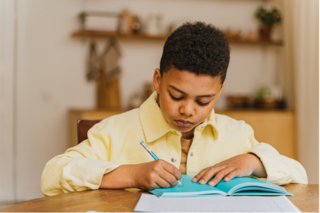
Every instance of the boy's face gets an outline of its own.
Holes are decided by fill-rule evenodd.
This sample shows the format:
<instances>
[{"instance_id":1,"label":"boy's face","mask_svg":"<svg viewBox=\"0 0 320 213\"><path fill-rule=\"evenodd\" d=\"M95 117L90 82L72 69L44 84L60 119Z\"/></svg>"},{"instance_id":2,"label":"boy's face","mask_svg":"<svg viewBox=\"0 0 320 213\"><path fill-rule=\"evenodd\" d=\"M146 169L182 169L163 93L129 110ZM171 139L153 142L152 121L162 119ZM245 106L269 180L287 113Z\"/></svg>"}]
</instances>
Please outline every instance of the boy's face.
<instances>
[{"instance_id":1,"label":"boy's face","mask_svg":"<svg viewBox=\"0 0 320 213\"><path fill-rule=\"evenodd\" d=\"M197 76L195 73L187 71L182 71L172 68L161 76L160 70L156 69L154 74L153 81L155 91L160 93L159 101L161 110L167 121L173 129L182 132L182 138L189 138L193 137L193 129L204 121L208 117L220 95L224 84L221 86L220 76L200 75Z\"/></svg>"}]
</instances>

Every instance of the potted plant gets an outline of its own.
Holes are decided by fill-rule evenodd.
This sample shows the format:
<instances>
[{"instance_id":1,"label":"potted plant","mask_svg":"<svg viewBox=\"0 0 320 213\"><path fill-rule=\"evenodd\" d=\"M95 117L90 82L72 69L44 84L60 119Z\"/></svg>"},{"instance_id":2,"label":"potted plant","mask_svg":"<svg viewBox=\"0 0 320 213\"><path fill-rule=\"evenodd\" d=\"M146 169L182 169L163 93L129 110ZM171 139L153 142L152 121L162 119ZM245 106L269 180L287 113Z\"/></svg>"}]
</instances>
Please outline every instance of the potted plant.
<instances>
[{"instance_id":1,"label":"potted plant","mask_svg":"<svg viewBox=\"0 0 320 213\"><path fill-rule=\"evenodd\" d=\"M256 17L259 21L261 25L259 30L260 38L263 41L271 41L271 34L272 28L275 24L279 24L281 22L282 18L282 17L279 10L275 8L268 10L261 6L261 7L258 8L255 14Z\"/></svg>"}]
</instances>

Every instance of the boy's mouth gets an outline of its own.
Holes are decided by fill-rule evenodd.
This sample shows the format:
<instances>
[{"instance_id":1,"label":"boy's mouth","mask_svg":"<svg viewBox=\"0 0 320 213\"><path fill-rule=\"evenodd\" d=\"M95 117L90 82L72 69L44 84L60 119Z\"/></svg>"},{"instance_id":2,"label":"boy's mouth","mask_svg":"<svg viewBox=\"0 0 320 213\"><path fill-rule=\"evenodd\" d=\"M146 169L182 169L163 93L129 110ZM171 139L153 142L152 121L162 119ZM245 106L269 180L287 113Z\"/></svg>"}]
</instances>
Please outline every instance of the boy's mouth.
<instances>
[{"instance_id":1,"label":"boy's mouth","mask_svg":"<svg viewBox=\"0 0 320 213\"><path fill-rule=\"evenodd\" d=\"M175 122L179 125L177 126L187 127L192 125L193 123L188 121L182 120L175 120Z\"/></svg>"}]
</instances>

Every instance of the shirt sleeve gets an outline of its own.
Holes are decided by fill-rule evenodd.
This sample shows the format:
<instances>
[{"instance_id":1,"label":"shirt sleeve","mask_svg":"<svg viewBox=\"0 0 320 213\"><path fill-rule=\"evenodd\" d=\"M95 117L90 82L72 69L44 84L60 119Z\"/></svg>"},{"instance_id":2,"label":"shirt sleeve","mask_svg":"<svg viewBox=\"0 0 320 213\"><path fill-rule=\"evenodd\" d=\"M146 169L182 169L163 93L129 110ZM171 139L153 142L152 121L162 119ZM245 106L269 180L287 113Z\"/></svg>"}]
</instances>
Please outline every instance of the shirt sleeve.
<instances>
[{"instance_id":1,"label":"shirt sleeve","mask_svg":"<svg viewBox=\"0 0 320 213\"><path fill-rule=\"evenodd\" d=\"M308 182L307 176L306 172L304 168L299 162L295 160L279 154L279 153L275 148L270 145L266 143L260 143L254 138L254 134L253 130L250 126L246 124L248 142L251 144L256 144L250 149L249 149L248 153L252 153L259 157L267 173L267 177L266 181L279 185L283 185L291 183L298 183L307 184Z\"/></svg>"},{"instance_id":2,"label":"shirt sleeve","mask_svg":"<svg viewBox=\"0 0 320 213\"><path fill-rule=\"evenodd\" d=\"M99 189L103 175L114 170L122 164L110 162L110 139L103 125L99 123L89 130L88 135L88 139L82 142L76 146L69 149L63 154L55 157L46 164L41 179L41 191L46 196L50 196L63 193L88 190Z\"/></svg>"}]
</instances>

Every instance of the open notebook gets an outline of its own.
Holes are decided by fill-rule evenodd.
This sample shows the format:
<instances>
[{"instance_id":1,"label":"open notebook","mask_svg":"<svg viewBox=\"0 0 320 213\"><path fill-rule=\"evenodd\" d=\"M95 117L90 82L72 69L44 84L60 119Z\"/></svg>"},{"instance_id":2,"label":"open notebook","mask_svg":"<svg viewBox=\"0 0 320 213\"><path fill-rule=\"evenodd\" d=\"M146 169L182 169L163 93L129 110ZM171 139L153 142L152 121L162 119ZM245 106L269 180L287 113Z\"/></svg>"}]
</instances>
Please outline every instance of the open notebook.
<instances>
[{"instance_id":1,"label":"open notebook","mask_svg":"<svg viewBox=\"0 0 320 213\"><path fill-rule=\"evenodd\" d=\"M153 194L159 197L186 197L209 196L227 196L236 195L234 196L243 195L247 196L256 195L293 195L287 192L283 187L270 183L253 178L247 177L235 178L227 182L221 181L214 187L207 184L203 185L196 182L192 182L192 177L187 175L183 175L181 180L180 180L183 186L177 186L169 188L159 188L149 191Z\"/></svg>"}]
</instances>

